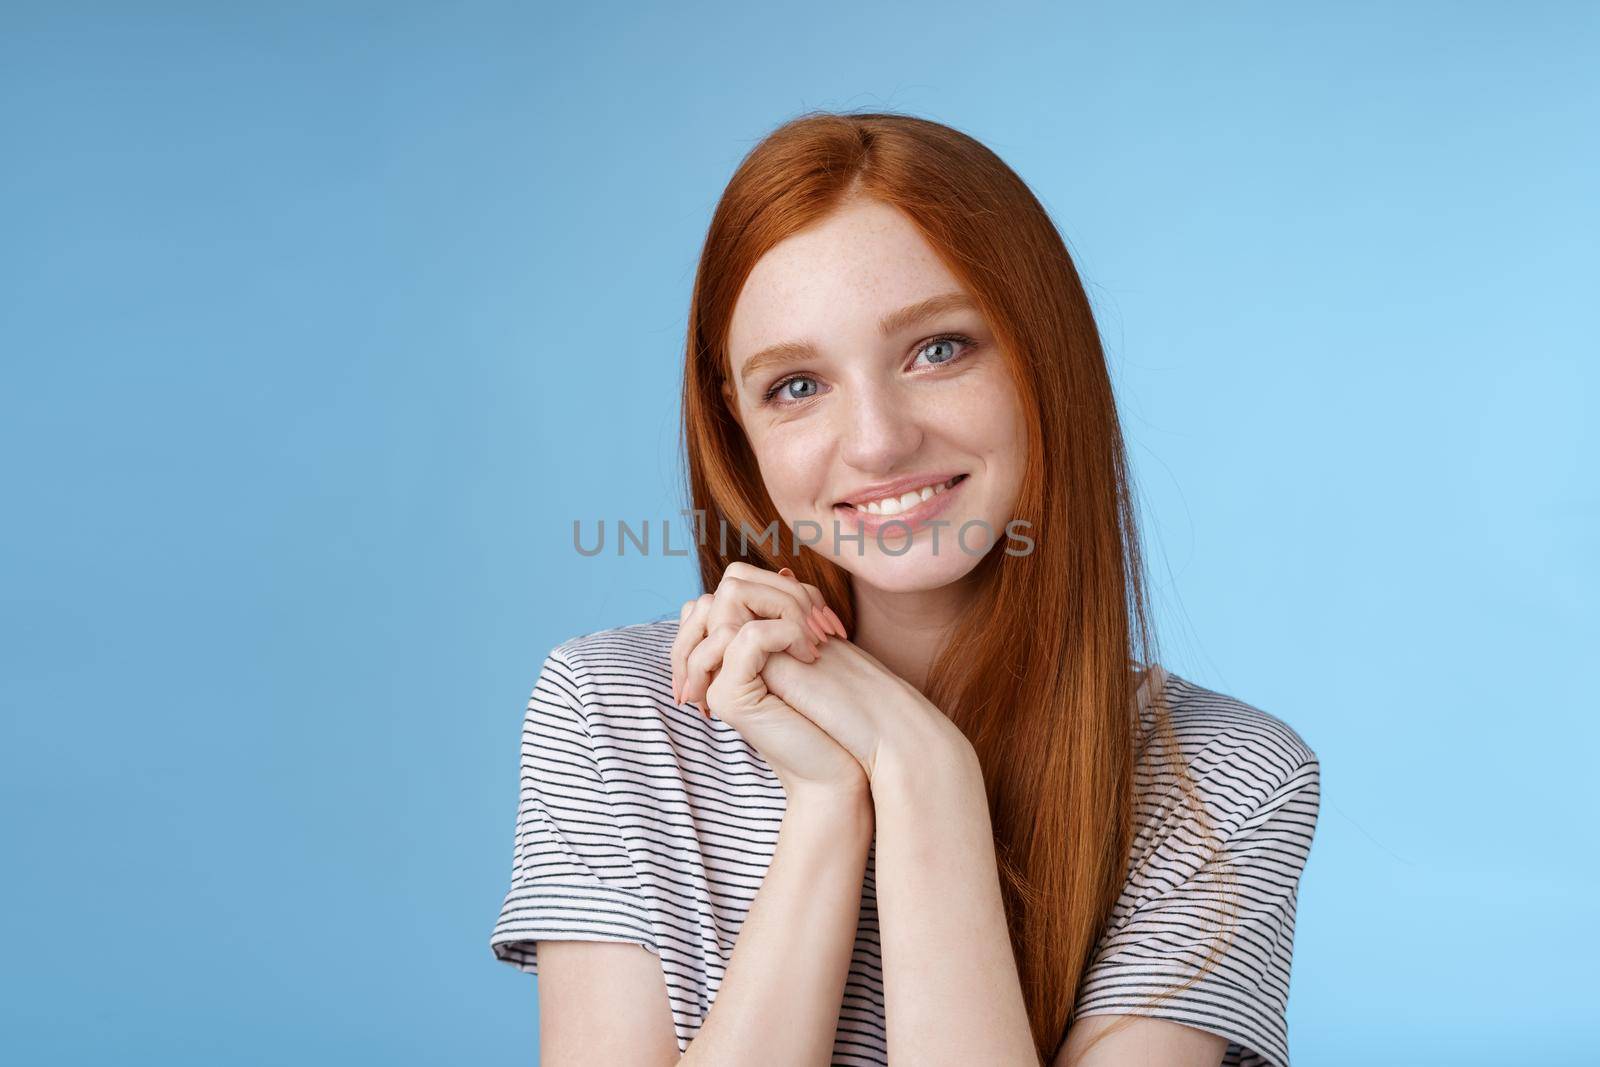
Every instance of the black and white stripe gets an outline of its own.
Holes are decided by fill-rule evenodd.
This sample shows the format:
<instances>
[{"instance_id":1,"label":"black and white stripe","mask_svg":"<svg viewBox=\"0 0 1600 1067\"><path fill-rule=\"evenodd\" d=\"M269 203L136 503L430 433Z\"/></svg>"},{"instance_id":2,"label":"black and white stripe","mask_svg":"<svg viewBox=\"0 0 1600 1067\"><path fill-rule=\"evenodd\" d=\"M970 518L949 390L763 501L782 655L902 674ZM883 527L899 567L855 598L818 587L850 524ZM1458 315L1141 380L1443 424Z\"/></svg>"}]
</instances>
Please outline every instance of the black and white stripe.
<instances>
[{"instance_id":1,"label":"black and white stripe","mask_svg":"<svg viewBox=\"0 0 1600 1067\"><path fill-rule=\"evenodd\" d=\"M525 713L511 883L490 940L495 957L536 975L536 941L563 939L618 941L643 945L661 959L680 1050L691 1042L715 998L740 931L772 858L786 801L780 782L765 761L728 725L672 703L668 654L679 623L673 618L606 630L565 641L546 657ZM1288 1067L1287 1002L1298 881L1310 848L1318 811L1319 769L1316 756L1292 728L1265 712L1155 667L1139 694L1148 747L1139 766L1138 830L1128 879L1079 991L1076 1015L1132 1013L1162 1017L1224 1035L1230 1042L1223 1067ZM882 968L875 898L874 849L868 852L856 941L840 1014L834 1064L887 1065ZM1179 745L1209 818L1212 835L1197 824L1175 779L1167 773L1148 698L1151 685L1163 686ZM1223 922L1237 911L1238 928L1218 963L1193 987L1152 1007L1142 1002L1194 975Z\"/></svg>"}]
</instances>

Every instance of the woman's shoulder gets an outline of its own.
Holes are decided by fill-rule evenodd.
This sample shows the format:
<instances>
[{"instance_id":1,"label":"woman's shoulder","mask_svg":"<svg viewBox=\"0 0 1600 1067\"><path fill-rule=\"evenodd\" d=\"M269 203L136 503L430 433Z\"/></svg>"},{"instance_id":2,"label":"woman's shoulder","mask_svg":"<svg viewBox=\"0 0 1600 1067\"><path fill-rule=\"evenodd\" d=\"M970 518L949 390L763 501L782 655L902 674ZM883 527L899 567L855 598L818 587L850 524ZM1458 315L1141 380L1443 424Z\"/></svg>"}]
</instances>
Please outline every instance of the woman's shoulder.
<instances>
[{"instance_id":1,"label":"woman's shoulder","mask_svg":"<svg viewBox=\"0 0 1600 1067\"><path fill-rule=\"evenodd\" d=\"M1316 753L1299 731L1283 718L1231 694L1213 689L1159 666L1155 669L1160 695L1186 768L1203 793L1209 793L1227 806L1258 806L1290 782L1314 792L1321 767ZM1164 782L1164 769L1169 759L1166 740L1158 729L1154 702L1141 700L1141 767L1150 783Z\"/></svg>"},{"instance_id":2,"label":"woman's shoulder","mask_svg":"<svg viewBox=\"0 0 1600 1067\"><path fill-rule=\"evenodd\" d=\"M615 675L653 677L662 664L668 664L671 645L678 631L678 619L673 615L630 624L616 626L567 638L554 646L549 655L573 666L595 666Z\"/></svg>"},{"instance_id":3,"label":"woman's shoulder","mask_svg":"<svg viewBox=\"0 0 1600 1067\"><path fill-rule=\"evenodd\" d=\"M677 615L617 626L565 638L548 651L540 674L558 673L574 699L584 707L624 708L631 706L658 708L661 701L671 706L671 647L678 630Z\"/></svg>"}]
</instances>

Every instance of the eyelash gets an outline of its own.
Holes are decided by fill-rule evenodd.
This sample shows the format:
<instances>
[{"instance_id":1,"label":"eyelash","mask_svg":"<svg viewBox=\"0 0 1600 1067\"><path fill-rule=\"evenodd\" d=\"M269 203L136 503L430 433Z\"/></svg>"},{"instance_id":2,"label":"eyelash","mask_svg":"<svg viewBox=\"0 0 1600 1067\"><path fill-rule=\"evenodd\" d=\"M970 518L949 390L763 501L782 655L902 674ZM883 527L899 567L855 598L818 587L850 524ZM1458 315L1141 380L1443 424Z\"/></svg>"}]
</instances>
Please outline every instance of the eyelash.
<instances>
[{"instance_id":1,"label":"eyelash","mask_svg":"<svg viewBox=\"0 0 1600 1067\"><path fill-rule=\"evenodd\" d=\"M948 366L963 359L978 344L967 336L956 333L947 333L928 338L917 347L917 355L927 348L942 341L954 341L964 346L964 350L954 357L934 366ZM780 401L776 399L778 393L789 383L811 377L803 373L796 373L784 377L767 389L762 398L763 404L773 404L781 407L802 404L808 401L812 397Z\"/></svg>"}]
</instances>

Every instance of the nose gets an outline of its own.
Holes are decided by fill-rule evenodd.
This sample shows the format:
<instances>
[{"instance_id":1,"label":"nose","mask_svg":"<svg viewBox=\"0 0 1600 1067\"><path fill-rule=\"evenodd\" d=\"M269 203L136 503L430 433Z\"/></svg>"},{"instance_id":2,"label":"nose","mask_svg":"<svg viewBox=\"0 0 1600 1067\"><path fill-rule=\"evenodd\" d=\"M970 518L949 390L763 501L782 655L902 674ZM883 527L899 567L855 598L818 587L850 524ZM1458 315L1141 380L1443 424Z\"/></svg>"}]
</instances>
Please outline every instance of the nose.
<instances>
[{"instance_id":1,"label":"nose","mask_svg":"<svg viewBox=\"0 0 1600 1067\"><path fill-rule=\"evenodd\" d=\"M910 397L885 382L856 383L842 403L834 408L843 418L839 433L841 459L852 467L866 472L885 473L894 471L920 447L923 433L918 416Z\"/></svg>"}]
</instances>

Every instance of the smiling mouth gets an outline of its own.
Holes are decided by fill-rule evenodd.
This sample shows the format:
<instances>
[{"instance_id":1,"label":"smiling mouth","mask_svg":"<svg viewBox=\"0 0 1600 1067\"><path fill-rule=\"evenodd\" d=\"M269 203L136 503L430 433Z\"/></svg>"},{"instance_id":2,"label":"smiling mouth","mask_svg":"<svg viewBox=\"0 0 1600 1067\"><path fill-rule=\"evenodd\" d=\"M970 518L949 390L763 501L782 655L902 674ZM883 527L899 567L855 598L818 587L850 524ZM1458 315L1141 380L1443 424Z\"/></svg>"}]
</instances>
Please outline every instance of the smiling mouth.
<instances>
[{"instance_id":1,"label":"smiling mouth","mask_svg":"<svg viewBox=\"0 0 1600 1067\"><path fill-rule=\"evenodd\" d=\"M952 488L966 479L968 475L964 473L940 483L936 483L903 493L874 500L857 503L844 501L834 506L838 508L870 515L889 517L903 513Z\"/></svg>"}]
</instances>

